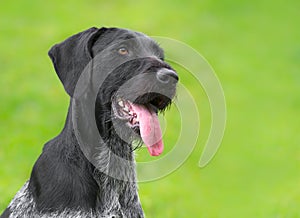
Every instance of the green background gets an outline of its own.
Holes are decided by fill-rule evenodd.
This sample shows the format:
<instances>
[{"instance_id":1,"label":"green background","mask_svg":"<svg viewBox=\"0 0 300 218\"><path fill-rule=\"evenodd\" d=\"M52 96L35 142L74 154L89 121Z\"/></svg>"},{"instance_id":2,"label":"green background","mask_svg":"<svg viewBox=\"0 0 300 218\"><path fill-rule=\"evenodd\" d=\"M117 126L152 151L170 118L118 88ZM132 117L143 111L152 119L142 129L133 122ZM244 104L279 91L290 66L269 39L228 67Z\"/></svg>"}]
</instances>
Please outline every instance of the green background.
<instances>
[{"instance_id":1,"label":"green background","mask_svg":"<svg viewBox=\"0 0 300 218\"><path fill-rule=\"evenodd\" d=\"M205 93L184 70L178 70L182 83L188 88L198 105L201 118L201 131L194 152L179 169L168 176L157 181L140 184L140 197L147 217L229 217L268 217L300 217L300 145L300 69L300 0L259 0L249 1L227 0L181 1L177 0L163 1L70 1L14 0L1 2L0 13L0 184L0 212L4 209L17 191L28 178L32 167L40 152L44 143L58 134L64 123L68 105L68 98L55 74L47 52L52 45L63 40L69 36L92 26L114 26L132 29L151 35L170 37L186 43L201 53L211 64L220 80L224 90L227 106L227 124L222 144L215 158L203 170L197 166L209 130L211 117ZM165 115L169 124L165 138L166 147L173 144L177 136L170 131L177 126L177 111L173 109ZM147 158L145 150L141 150L138 159Z\"/></svg>"}]
</instances>

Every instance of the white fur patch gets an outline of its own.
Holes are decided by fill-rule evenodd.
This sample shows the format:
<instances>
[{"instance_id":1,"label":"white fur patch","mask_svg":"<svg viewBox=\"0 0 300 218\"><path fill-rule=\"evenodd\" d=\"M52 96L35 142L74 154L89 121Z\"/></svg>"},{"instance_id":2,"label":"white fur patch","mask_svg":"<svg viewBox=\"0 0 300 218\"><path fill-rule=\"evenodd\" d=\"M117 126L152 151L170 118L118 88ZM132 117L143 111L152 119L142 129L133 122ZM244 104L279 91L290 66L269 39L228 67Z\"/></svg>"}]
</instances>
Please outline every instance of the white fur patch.
<instances>
[{"instance_id":1,"label":"white fur patch","mask_svg":"<svg viewBox=\"0 0 300 218\"><path fill-rule=\"evenodd\" d=\"M92 212L93 211L88 212L84 212L79 210L71 210L67 209L60 213L52 212L54 213L48 213L42 214L37 211L35 203L31 195L28 190L28 180L21 189L17 193L9 205L10 210L11 214L9 218L46 218L113 218L124 217L123 213L117 214L110 211L121 211L119 203L117 199L112 199L111 206L106 209L104 213Z\"/></svg>"}]
</instances>

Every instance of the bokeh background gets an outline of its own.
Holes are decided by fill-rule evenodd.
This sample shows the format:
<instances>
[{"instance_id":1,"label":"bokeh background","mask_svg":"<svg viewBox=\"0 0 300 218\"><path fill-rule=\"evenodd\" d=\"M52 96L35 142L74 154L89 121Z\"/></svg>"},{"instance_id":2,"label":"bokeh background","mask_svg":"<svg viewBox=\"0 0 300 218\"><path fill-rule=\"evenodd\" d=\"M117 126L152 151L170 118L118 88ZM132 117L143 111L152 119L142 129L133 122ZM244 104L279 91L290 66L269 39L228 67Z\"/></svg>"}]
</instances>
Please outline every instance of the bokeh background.
<instances>
[{"instance_id":1,"label":"bokeh background","mask_svg":"<svg viewBox=\"0 0 300 218\"><path fill-rule=\"evenodd\" d=\"M258 217L269 218L300 217L300 115L300 0L257 0L249 1L227 0L182 1L176 0L154 1L103 1L99 0L81 1L70 1L13 0L1 2L0 13L0 196L0 211L4 210L15 193L29 177L33 165L40 153L44 143L58 134L63 126L68 106L68 98L54 71L47 52L52 45L63 40L69 36L92 26L115 26L137 30L150 35L170 37L186 43L202 54L211 64L220 80L224 90L227 106L227 123L223 142L215 158L204 168L198 168L199 158L208 134L211 119L207 97L201 87L193 81L193 77L179 70L182 83L190 90L198 106L201 119L201 129L197 144L192 154L181 167L170 175L157 181L140 184L140 197L147 217L205 217L209 218ZM176 134L172 134L172 128L176 128L176 110L171 109L166 115L169 129L165 136L165 144L172 144L176 139ZM141 149L139 159L145 156Z\"/></svg>"}]
</instances>

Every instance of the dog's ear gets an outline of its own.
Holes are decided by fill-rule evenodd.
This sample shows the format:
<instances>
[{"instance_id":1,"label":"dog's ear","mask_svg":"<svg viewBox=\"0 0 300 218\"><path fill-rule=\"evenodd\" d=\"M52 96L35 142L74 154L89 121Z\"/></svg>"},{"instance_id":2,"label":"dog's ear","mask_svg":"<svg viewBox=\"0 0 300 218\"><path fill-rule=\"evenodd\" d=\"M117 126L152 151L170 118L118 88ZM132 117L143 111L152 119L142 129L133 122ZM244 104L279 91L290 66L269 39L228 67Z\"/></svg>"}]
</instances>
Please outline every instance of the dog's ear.
<instances>
[{"instance_id":1,"label":"dog's ear","mask_svg":"<svg viewBox=\"0 0 300 218\"><path fill-rule=\"evenodd\" d=\"M65 89L68 94L72 97L78 80L81 74L87 65L92 59L91 49L94 43L102 33L103 33L108 29L104 27L100 29L94 27L89 29L72 36L64 41L60 43L55 45L50 49L48 53L53 63L56 72L59 78L63 84Z\"/></svg>"}]
</instances>

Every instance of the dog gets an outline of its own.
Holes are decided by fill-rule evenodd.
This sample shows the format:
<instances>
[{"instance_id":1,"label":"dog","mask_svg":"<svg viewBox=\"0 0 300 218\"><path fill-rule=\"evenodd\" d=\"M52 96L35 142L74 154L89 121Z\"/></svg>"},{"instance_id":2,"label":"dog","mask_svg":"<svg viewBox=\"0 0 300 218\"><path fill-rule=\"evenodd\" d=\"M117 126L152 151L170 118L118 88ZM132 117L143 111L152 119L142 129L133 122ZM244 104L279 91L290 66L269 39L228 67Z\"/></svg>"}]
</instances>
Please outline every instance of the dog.
<instances>
[{"instance_id":1,"label":"dog","mask_svg":"<svg viewBox=\"0 0 300 218\"><path fill-rule=\"evenodd\" d=\"M152 156L159 156L163 150L162 136L157 114L170 106L175 95L178 75L172 67L164 61L164 52L154 40L142 33L120 28L97 28L93 27L70 37L64 41L53 46L48 53L53 63L56 72L70 98L70 104L64 128L59 135L45 144L41 153L32 170L30 178L15 196L0 218L30 217L59 217L63 218L86 217L92 218L97 217L122 217L135 218L144 217L143 210L138 196L134 157L134 150L144 143Z\"/></svg>"}]
</instances>

